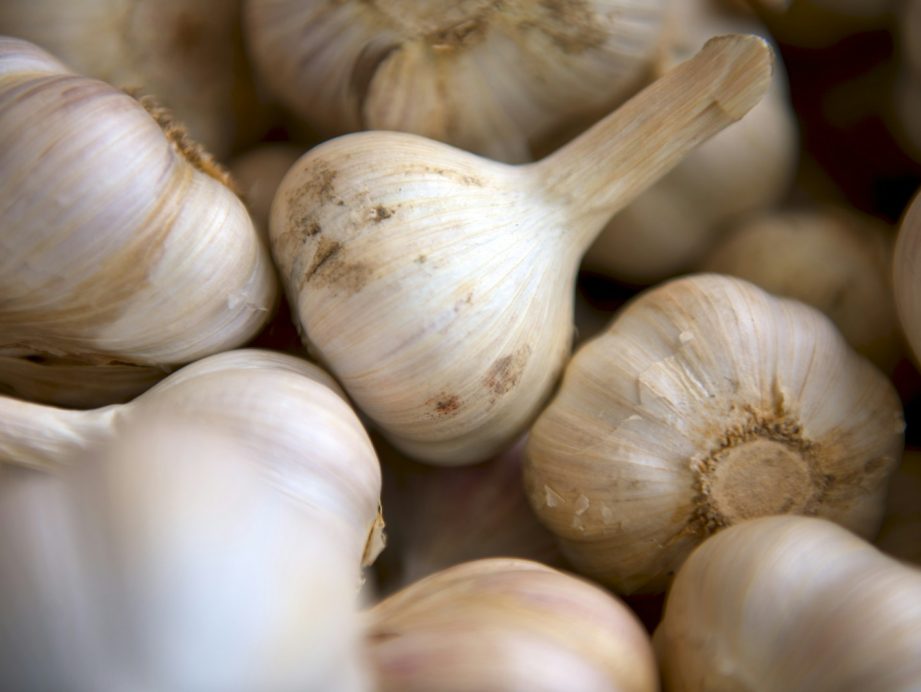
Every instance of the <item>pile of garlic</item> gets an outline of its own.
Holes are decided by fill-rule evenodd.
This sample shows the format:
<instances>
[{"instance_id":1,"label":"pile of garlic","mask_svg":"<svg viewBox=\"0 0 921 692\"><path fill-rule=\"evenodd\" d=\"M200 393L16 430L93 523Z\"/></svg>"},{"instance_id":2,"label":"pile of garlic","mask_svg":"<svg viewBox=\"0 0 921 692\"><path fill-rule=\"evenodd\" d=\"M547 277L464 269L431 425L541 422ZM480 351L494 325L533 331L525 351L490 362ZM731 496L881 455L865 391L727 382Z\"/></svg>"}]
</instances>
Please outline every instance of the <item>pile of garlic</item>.
<instances>
[{"instance_id":1,"label":"pile of garlic","mask_svg":"<svg viewBox=\"0 0 921 692\"><path fill-rule=\"evenodd\" d=\"M913 29L893 27L919 3L807 0L212 0L200 2L9 0L0 11L0 368L0 690L234 692L395 692L911 689L921 686L921 543L917 471L912 401L921 381L909 358L921 359L921 201L902 200L897 220L836 190L840 172L823 168L814 128L840 126L846 85L814 114L804 109L802 69L841 42L875 31L898 39L912 75ZM911 103L915 82L891 81L891 103ZM885 116L892 143L911 137L893 108Z\"/></svg>"}]
</instances>

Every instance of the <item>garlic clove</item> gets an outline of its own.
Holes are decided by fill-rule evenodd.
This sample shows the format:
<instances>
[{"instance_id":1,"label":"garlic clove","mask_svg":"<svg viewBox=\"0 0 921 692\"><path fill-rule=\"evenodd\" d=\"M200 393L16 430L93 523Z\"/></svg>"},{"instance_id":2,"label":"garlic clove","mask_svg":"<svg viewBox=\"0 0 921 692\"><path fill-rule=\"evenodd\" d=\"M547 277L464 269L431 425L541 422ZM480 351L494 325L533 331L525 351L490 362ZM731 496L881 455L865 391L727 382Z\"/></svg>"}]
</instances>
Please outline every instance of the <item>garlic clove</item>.
<instances>
[{"instance_id":1,"label":"garlic clove","mask_svg":"<svg viewBox=\"0 0 921 692\"><path fill-rule=\"evenodd\" d=\"M482 0L461 3L394 0L301 3L294 0L248 0L245 23L256 65L271 91L295 113L330 134L364 129L395 130L419 134L505 162L529 161L531 143L578 117L610 108L634 93L642 84L656 57L668 4L667 0L593 0L577 3L490 2Z\"/></svg>"},{"instance_id":2,"label":"garlic clove","mask_svg":"<svg viewBox=\"0 0 921 692\"><path fill-rule=\"evenodd\" d=\"M513 168L409 134L370 132L342 136L310 151L286 174L273 203L270 226L272 247L289 300L310 348L332 371L359 406L399 449L414 457L442 464L470 463L488 458L510 444L539 410L571 349L572 289L580 255L606 220L698 142L744 115L758 100L770 82L771 50L760 38L736 36L712 40L695 58L678 67L586 133L538 163Z\"/></svg>"},{"instance_id":3,"label":"garlic clove","mask_svg":"<svg viewBox=\"0 0 921 692\"><path fill-rule=\"evenodd\" d=\"M620 601L593 585L532 561L499 558L459 564L415 583L376 605L367 615L366 641L380 691L471 692L485 690L581 690L654 690L659 687L649 640L636 618Z\"/></svg>"},{"instance_id":4,"label":"garlic clove","mask_svg":"<svg viewBox=\"0 0 921 692\"><path fill-rule=\"evenodd\" d=\"M779 516L750 520L711 537L694 552L678 572L667 601L664 619L653 637L665 687L671 690L756 690L794 692L820 692L851 689L900 690L916 689L921 670L917 653L921 644L921 571L898 563L839 526L818 518Z\"/></svg>"},{"instance_id":5,"label":"garlic clove","mask_svg":"<svg viewBox=\"0 0 921 692\"><path fill-rule=\"evenodd\" d=\"M904 425L899 397L885 376L852 351L825 315L796 301L775 298L745 281L717 275L700 275L672 281L641 294L616 317L605 334L582 346L570 362L557 395L536 421L530 433L524 470L527 494L541 521L559 537L564 554L577 569L622 593L662 591L691 549L715 531L756 516L785 513L816 515L831 519L864 536L872 536L880 525L887 482L901 455Z\"/></svg>"}]
</instances>

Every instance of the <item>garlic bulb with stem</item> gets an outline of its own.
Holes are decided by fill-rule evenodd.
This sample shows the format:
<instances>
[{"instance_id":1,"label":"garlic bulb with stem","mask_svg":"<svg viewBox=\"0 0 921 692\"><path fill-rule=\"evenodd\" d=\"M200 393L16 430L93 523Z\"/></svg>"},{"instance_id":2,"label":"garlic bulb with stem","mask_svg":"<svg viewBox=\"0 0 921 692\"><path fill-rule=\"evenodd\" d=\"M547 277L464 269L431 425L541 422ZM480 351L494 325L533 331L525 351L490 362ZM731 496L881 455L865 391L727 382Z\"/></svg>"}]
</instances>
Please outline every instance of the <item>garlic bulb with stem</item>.
<instances>
[{"instance_id":1,"label":"garlic bulb with stem","mask_svg":"<svg viewBox=\"0 0 921 692\"><path fill-rule=\"evenodd\" d=\"M287 143L267 143L247 151L234 158L228 165L229 171L248 209L256 227L264 241L268 243L268 227L271 204L280 183L286 173L304 152L304 148L295 144Z\"/></svg>"},{"instance_id":2,"label":"garlic bulb with stem","mask_svg":"<svg viewBox=\"0 0 921 692\"><path fill-rule=\"evenodd\" d=\"M295 0L247 0L246 23L254 62L273 94L298 115L329 134L368 129L405 131L430 137L491 158L516 163L531 160L530 144L575 118L610 109L642 86L657 56L668 0L581 0L577 2L551 2L468 0L463 2L422 0L324 0L306 3Z\"/></svg>"},{"instance_id":3,"label":"garlic bulb with stem","mask_svg":"<svg viewBox=\"0 0 921 692\"><path fill-rule=\"evenodd\" d=\"M75 70L121 87L137 89L152 95L175 113L177 119L187 127L193 137L219 158L225 159L236 146L257 138L268 123L266 108L259 99L244 52L242 39L241 0L73 0L5 0L0 5L0 34L19 37L41 45Z\"/></svg>"},{"instance_id":4,"label":"garlic bulb with stem","mask_svg":"<svg viewBox=\"0 0 921 692\"><path fill-rule=\"evenodd\" d=\"M132 420L143 420L150 410L164 408L204 427L217 426L242 452L258 460L271 481L328 524L328 532L340 534L344 552L352 551L355 563L370 564L383 547L382 522L380 514L380 469L374 449L361 423L330 376L316 366L293 356L246 348L210 356L179 370L130 403L86 411L66 410L0 397L0 463L9 463L53 471L78 450L119 435L121 428Z\"/></svg>"},{"instance_id":5,"label":"garlic bulb with stem","mask_svg":"<svg viewBox=\"0 0 921 692\"><path fill-rule=\"evenodd\" d=\"M268 252L260 241L241 202L225 184L223 172L160 108L141 102L103 82L76 75L39 48L19 39L0 38L0 170L4 171L3 200L0 207L0 356L62 358L69 366L107 364L171 367L240 345L256 333L271 315L277 296L277 282Z\"/></svg>"},{"instance_id":6,"label":"garlic bulb with stem","mask_svg":"<svg viewBox=\"0 0 921 692\"><path fill-rule=\"evenodd\" d=\"M446 465L485 460L511 444L540 409L569 353L572 333L573 287L580 256L607 219L702 140L741 117L757 102L770 83L771 50L761 38L730 36L712 40L697 56L674 70L568 145L537 163L514 167L488 160L415 135L387 132L356 133L331 140L308 152L286 175L273 202L270 225L272 248L292 309L308 344L394 445L411 456Z\"/></svg>"},{"instance_id":7,"label":"garlic bulb with stem","mask_svg":"<svg viewBox=\"0 0 921 692\"><path fill-rule=\"evenodd\" d=\"M899 397L885 376L851 350L826 316L803 303L774 297L746 281L717 275L697 275L663 284L640 295L617 316L605 333L581 347L567 366L560 390L531 428L524 470L527 495L543 523L558 536L565 556L577 570L623 593L662 591L691 549L716 531L746 519L769 514L792 513L827 517L865 536L872 536L881 524L887 483L902 451L904 425Z\"/></svg>"},{"instance_id":8,"label":"garlic bulb with stem","mask_svg":"<svg viewBox=\"0 0 921 692\"><path fill-rule=\"evenodd\" d=\"M730 230L708 255L700 267L705 271L733 275L751 282L773 294L796 299L817 308L829 316L853 348L884 370L890 371L900 356L900 339L891 285L892 235L884 223L845 208L828 206L809 209L787 209L753 216Z\"/></svg>"},{"instance_id":9,"label":"garlic bulb with stem","mask_svg":"<svg viewBox=\"0 0 921 692\"><path fill-rule=\"evenodd\" d=\"M665 687L670 690L756 690L784 692L825 692L868 689L890 691L916 689L921 676L921 627L921 571L886 556L861 539L831 522L811 517L779 516L750 520L708 539L692 554L679 571L668 597L664 618L654 638Z\"/></svg>"},{"instance_id":10,"label":"garlic bulb with stem","mask_svg":"<svg viewBox=\"0 0 921 692\"><path fill-rule=\"evenodd\" d=\"M382 692L480 692L484 690L526 690L537 692L621 690L625 691L658 690L656 666L648 638L635 616L621 602L596 586L535 562L524 560L496 558L465 563L444 570L411 585L376 605L367 614L366 638L378 688Z\"/></svg>"},{"instance_id":11,"label":"garlic bulb with stem","mask_svg":"<svg viewBox=\"0 0 921 692\"><path fill-rule=\"evenodd\" d=\"M353 556L297 497L266 477L257 451L235 443L233 433L217 422L191 421L168 402L122 422L118 435L62 460L55 474L0 466L0 541L4 555L0 581L3 586L0 679L3 690L173 690L177 692L242 692L345 691L369 689L358 648L358 599Z\"/></svg>"}]
</instances>

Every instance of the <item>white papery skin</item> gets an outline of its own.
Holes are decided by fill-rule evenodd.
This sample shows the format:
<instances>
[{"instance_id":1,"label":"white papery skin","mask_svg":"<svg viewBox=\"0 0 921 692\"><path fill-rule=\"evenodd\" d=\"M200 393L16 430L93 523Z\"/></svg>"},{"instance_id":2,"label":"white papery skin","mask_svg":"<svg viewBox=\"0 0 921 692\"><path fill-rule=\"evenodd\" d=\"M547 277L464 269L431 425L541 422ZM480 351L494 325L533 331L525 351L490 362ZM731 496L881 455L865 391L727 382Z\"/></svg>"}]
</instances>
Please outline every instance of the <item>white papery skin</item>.
<instances>
[{"instance_id":1,"label":"white papery skin","mask_svg":"<svg viewBox=\"0 0 921 692\"><path fill-rule=\"evenodd\" d=\"M0 461L54 471L78 450L120 435L124 426L144 419L150 409L165 408L206 429L216 429L258 462L271 482L309 511L321 517L353 555L355 568L362 562L370 564L382 548L382 522L379 515L381 479L377 457L364 428L331 378L316 366L293 356L257 350L238 350L215 355L181 369L132 402L89 411L70 411L0 397Z\"/></svg>"},{"instance_id":2,"label":"white papery skin","mask_svg":"<svg viewBox=\"0 0 921 692\"><path fill-rule=\"evenodd\" d=\"M0 167L4 181L0 213L0 354L19 356L29 353L64 359L69 365L117 362L153 366L176 365L241 345L265 323L276 301L277 285L270 259L239 199L218 179L200 151L175 146L139 102L107 84L73 74L45 52L21 40L0 38ZM185 155L200 163L200 171Z\"/></svg>"},{"instance_id":3,"label":"white papery skin","mask_svg":"<svg viewBox=\"0 0 921 692\"><path fill-rule=\"evenodd\" d=\"M0 687L22 691L120 692L124 691L229 692L342 692L368 689L358 648L357 593L352 556L299 500L266 479L251 448L241 446L224 430L187 421L167 404L125 422L120 434L68 460L69 470L55 475L3 465L0 469L0 544L4 557L0 570L0 642Z\"/></svg>"},{"instance_id":4,"label":"white papery skin","mask_svg":"<svg viewBox=\"0 0 921 692\"><path fill-rule=\"evenodd\" d=\"M578 570L622 592L661 592L691 549L714 532L745 519L768 514L792 513L824 516L868 538L877 531L882 517L887 482L901 455L904 425L899 397L885 376L851 350L826 316L798 302L775 298L746 281L717 275L699 275L666 283L641 295L625 308L604 334L585 344L568 364L559 393L531 428L525 465L526 493L540 518L560 539L564 552Z\"/></svg>"},{"instance_id":5,"label":"white papery skin","mask_svg":"<svg viewBox=\"0 0 921 692\"><path fill-rule=\"evenodd\" d=\"M308 344L365 412L403 452L422 460L448 465L482 461L511 445L537 413L552 387L570 350L573 316L573 288L580 255L613 212L629 202L698 143L744 115L760 98L770 83L771 51L756 37L731 36L713 40L697 56L651 86L567 146L536 163L515 168L414 135L391 132L356 133L331 140L305 154L286 175L273 202L270 223L272 248L292 309Z\"/></svg>"},{"instance_id":6,"label":"white papery skin","mask_svg":"<svg viewBox=\"0 0 921 692\"><path fill-rule=\"evenodd\" d=\"M862 539L827 521L809 517L777 516L752 520L731 528L707 540L688 559L678 573L668 597L663 619L654 638L666 689L678 691L731 690L742 692L828 692L870 690L885 692L916 690L921 676L921 627L921 571L885 556Z\"/></svg>"},{"instance_id":7,"label":"white papery skin","mask_svg":"<svg viewBox=\"0 0 921 692\"><path fill-rule=\"evenodd\" d=\"M376 685L379 692L481 692L485 690L527 690L535 692L657 691L658 678L648 637L633 613L618 600L596 586L532 561L496 558L465 563L444 570L411 585L375 606L367 614L366 637L371 665L376 671Z\"/></svg>"},{"instance_id":8,"label":"white papery skin","mask_svg":"<svg viewBox=\"0 0 921 692\"><path fill-rule=\"evenodd\" d=\"M668 1L664 0L568 0L540 3L518 0L497 3L489 0L397 0L351 1L247 0L246 25L256 66L273 93L299 116L330 134L366 129L396 130L423 135L499 160L514 163L531 160L530 144L579 117L607 109L626 99L646 81L660 46Z\"/></svg>"},{"instance_id":9,"label":"white papery skin","mask_svg":"<svg viewBox=\"0 0 921 692\"><path fill-rule=\"evenodd\" d=\"M264 117L242 49L241 0L70 0L6 0L0 4L0 34L20 37L42 46L77 71L123 88L134 88L153 96L173 111L177 119L187 126L193 137L219 158L229 155L234 145L252 138L265 125Z\"/></svg>"}]
</instances>

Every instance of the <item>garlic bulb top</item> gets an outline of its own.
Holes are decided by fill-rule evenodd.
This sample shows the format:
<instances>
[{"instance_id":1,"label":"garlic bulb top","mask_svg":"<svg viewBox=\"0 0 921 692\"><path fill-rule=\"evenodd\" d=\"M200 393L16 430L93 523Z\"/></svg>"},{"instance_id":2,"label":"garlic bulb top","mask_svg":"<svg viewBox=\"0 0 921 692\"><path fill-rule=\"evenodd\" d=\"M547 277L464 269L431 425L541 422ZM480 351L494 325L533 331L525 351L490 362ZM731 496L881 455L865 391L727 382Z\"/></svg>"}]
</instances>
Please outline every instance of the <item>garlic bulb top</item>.
<instances>
[{"instance_id":1,"label":"garlic bulb top","mask_svg":"<svg viewBox=\"0 0 921 692\"><path fill-rule=\"evenodd\" d=\"M323 517L331 533L338 532L351 548L354 559L370 564L382 548L382 521L379 513L381 476L376 454L361 424L330 377L316 366L292 356L257 350L239 350L211 356L179 370L132 402L89 411L69 411L0 397L0 461L54 470L77 450L118 435L123 425L133 420L143 420L150 410L165 408L207 430L217 430L254 459L259 459L265 474L284 493L295 498L306 509Z\"/></svg>"},{"instance_id":2,"label":"garlic bulb top","mask_svg":"<svg viewBox=\"0 0 921 692\"><path fill-rule=\"evenodd\" d=\"M623 604L598 587L532 561L497 558L466 563L442 571L413 584L375 606L368 614L367 637L371 664L377 674L377 688L383 692L480 692L484 690L532 690L536 692L622 690L626 692L659 689L655 664L648 638L634 615Z\"/></svg>"},{"instance_id":3,"label":"garlic bulb top","mask_svg":"<svg viewBox=\"0 0 921 692\"><path fill-rule=\"evenodd\" d=\"M921 674L921 628L921 570L898 563L839 526L817 518L780 516L756 519L731 528L707 540L689 558L678 572L668 597L664 617L655 634L655 644L666 689L680 691L703 690L756 690L768 692L824 692L871 689L888 692L917 689Z\"/></svg>"},{"instance_id":4,"label":"garlic bulb top","mask_svg":"<svg viewBox=\"0 0 921 692\"><path fill-rule=\"evenodd\" d=\"M100 81L74 75L44 51L19 39L0 38L0 170L5 171L0 223L0 354L64 356L83 363L179 364L239 345L258 331L274 306L277 289L271 262L241 202L220 179L221 173L208 156L155 106L150 113L133 98Z\"/></svg>"},{"instance_id":5,"label":"garlic bulb top","mask_svg":"<svg viewBox=\"0 0 921 692\"><path fill-rule=\"evenodd\" d=\"M398 130L423 135L502 161L517 162L531 160L530 142L551 133L573 118L612 107L642 86L657 54L668 4L666 0L589 0L554 2L467 0L462 1L402 0L346 1L248 0L246 22L253 55L261 74L277 97L298 115L331 134L364 129Z\"/></svg>"},{"instance_id":6,"label":"garlic bulb top","mask_svg":"<svg viewBox=\"0 0 921 692\"><path fill-rule=\"evenodd\" d=\"M578 570L625 593L662 591L690 550L710 534L743 520L767 514L791 513L824 516L868 537L874 534L881 521L887 482L901 455L904 426L899 398L886 377L849 348L827 317L802 303L774 297L742 280L715 275L699 275L666 283L641 295L620 313L605 333L583 346L568 364L560 390L530 431L525 468L526 489L540 519L560 538L564 553Z\"/></svg>"},{"instance_id":7,"label":"garlic bulb top","mask_svg":"<svg viewBox=\"0 0 921 692\"><path fill-rule=\"evenodd\" d=\"M5 0L0 5L0 33L23 38L42 46L79 72L124 88L133 88L152 95L175 112L177 119L187 126L193 137L216 155L224 159L236 144L256 136L265 125L264 107L260 105L244 55L241 31L241 0L67 0Z\"/></svg>"},{"instance_id":8,"label":"garlic bulb top","mask_svg":"<svg viewBox=\"0 0 921 692\"><path fill-rule=\"evenodd\" d=\"M270 225L272 248L293 310L310 345L362 409L402 451L427 461L454 464L485 460L513 442L536 413L554 383L571 346L572 292L580 255L608 218L701 140L740 117L756 103L770 82L771 50L757 37L731 36L711 41L695 58L678 67L583 135L538 163L517 167L497 163L411 134L376 132L349 134L311 149L286 175L273 202Z\"/></svg>"}]
</instances>

